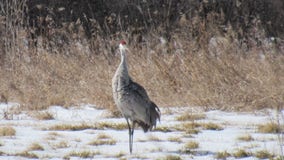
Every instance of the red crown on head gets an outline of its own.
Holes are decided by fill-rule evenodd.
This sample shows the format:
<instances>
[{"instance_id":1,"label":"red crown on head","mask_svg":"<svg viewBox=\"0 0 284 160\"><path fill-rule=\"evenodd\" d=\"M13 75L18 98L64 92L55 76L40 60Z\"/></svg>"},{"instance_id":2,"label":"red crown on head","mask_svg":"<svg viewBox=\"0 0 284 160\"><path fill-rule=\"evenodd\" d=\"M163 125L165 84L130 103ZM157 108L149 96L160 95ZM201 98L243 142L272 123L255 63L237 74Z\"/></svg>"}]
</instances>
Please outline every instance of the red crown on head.
<instances>
[{"instance_id":1,"label":"red crown on head","mask_svg":"<svg viewBox=\"0 0 284 160\"><path fill-rule=\"evenodd\" d=\"M126 41L125 40L121 40L120 43L120 44L125 45L126 45Z\"/></svg>"}]
</instances>

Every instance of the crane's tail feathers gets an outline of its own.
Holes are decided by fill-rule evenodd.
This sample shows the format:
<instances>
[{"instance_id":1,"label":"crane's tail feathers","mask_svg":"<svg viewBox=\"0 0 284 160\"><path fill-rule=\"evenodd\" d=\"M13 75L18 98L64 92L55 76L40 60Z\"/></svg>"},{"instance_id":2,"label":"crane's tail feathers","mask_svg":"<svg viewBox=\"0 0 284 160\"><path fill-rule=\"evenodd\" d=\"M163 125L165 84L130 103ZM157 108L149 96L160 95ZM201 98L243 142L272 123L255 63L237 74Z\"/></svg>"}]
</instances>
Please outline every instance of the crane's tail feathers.
<instances>
[{"instance_id":1,"label":"crane's tail feathers","mask_svg":"<svg viewBox=\"0 0 284 160\"><path fill-rule=\"evenodd\" d=\"M156 104L152 102L151 101L150 114L150 129L151 131L153 127L156 127L156 121L159 120L160 122L161 113L160 115L160 110Z\"/></svg>"},{"instance_id":2,"label":"crane's tail feathers","mask_svg":"<svg viewBox=\"0 0 284 160\"><path fill-rule=\"evenodd\" d=\"M160 110L156 104L152 102L151 101L149 112L150 117L149 117L150 119L149 123L146 123L142 121L137 120L133 121L138 124L138 125L142 127L144 132L148 132L149 129L150 131L154 128L156 127L156 121L159 120L160 122L161 113L160 115Z\"/></svg>"}]
</instances>

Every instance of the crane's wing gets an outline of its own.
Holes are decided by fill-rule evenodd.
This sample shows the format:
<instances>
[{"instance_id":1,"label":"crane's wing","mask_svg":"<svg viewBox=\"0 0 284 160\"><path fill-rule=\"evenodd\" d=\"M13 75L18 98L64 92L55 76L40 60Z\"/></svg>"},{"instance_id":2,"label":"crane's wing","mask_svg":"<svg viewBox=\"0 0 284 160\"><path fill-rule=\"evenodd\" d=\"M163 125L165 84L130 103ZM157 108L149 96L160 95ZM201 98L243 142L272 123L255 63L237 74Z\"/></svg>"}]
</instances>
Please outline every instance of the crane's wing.
<instances>
[{"instance_id":1,"label":"crane's wing","mask_svg":"<svg viewBox=\"0 0 284 160\"><path fill-rule=\"evenodd\" d=\"M137 112L137 116L138 115L142 113L146 113L145 114L141 114L143 118L139 117L141 118L135 120L136 123L143 128L144 132L147 132L149 129L152 130L152 128L156 126L156 121L159 120L160 120L160 111L158 107L155 103L150 100L146 91L142 86L135 82L131 80L130 83L129 87L131 91L131 94L136 95L135 98L137 101L137 106L141 106L139 107L137 107L131 108L135 110L134 112Z\"/></svg>"},{"instance_id":2,"label":"crane's wing","mask_svg":"<svg viewBox=\"0 0 284 160\"><path fill-rule=\"evenodd\" d=\"M148 102L150 102L150 99L146 91L142 86L135 82L130 79L130 86L129 86L134 93L135 91L136 95L137 95L141 98Z\"/></svg>"}]
</instances>

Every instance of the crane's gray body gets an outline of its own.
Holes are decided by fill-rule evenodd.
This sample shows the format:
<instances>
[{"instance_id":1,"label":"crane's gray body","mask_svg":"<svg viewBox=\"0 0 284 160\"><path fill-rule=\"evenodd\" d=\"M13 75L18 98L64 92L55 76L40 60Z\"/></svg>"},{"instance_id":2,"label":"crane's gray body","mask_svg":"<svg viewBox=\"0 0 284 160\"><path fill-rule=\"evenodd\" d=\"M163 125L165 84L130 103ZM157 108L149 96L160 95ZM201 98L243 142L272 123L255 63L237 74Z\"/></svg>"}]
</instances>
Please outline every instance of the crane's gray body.
<instances>
[{"instance_id":1,"label":"crane's gray body","mask_svg":"<svg viewBox=\"0 0 284 160\"><path fill-rule=\"evenodd\" d=\"M121 57L121 61L112 80L113 96L116 105L122 114L128 122L128 118L135 126L135 122L143 128L144 132L146 132L156 126L156 121L160 118L160 114L159 109L156 104L151 101L147 94L146 90L140 85L132 80L129 75L126 60L125 50L120 45Z\"/></svg>"}]
</instances>

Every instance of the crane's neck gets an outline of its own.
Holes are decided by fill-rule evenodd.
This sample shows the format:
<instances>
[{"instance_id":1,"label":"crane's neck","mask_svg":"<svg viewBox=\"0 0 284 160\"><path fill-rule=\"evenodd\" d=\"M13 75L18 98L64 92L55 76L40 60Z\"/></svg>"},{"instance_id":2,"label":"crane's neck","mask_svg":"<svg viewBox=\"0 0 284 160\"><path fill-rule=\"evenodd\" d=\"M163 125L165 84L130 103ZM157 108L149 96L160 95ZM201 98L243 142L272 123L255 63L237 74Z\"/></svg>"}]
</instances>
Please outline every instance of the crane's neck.
<instances>
[{"instance_id":1,"label":"crane's neck","mask_svg":"<svg viewBox=\"0 0 284 160\"><path fill-rule=\"evenodd\" d=\"M113 84L114 86L114 92L116 92L120 91L124 88L128 86L130 82L130 78L128 72L127 62L126 57L126 52L124 48L121 48L120 51L121 57L121 61L116 71Z\"/></svg>"},{"instance_id":2,"label":"crane's neck","mask_svg":"<svg viewBox=\"0 0 284 160\"><path fill-rule=\"evenodd\" d=\"M123 73L125 77L128 77L128 68L127 64L126 49L124 48L120 48L121 61L118 69L120 69Z\"/></svg>"},{"instance_id":3,"label":"crane's neck","mask_svg":"<svg viewBox=\"0 0 284 160\"><path fill-rule=\"evenodd\" d=\"M125 49L120 49L121 59L121 61L119 67L120 69L122 66L123 71L124 69L126 73L127 72L128 75L128 70L126 57L126 53Z\"/></svg>"}]
</instances>

